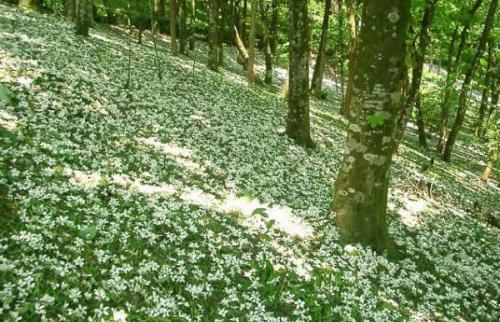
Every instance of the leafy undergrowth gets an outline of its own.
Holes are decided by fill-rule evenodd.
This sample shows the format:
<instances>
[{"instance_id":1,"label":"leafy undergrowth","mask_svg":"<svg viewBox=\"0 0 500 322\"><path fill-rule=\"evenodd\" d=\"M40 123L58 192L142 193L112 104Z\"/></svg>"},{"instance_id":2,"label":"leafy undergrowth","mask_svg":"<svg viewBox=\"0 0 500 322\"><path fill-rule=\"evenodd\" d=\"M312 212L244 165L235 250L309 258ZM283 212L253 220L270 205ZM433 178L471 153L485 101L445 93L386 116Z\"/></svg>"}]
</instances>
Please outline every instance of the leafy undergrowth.
<instances>
[{"instance_id":1,"label":"leafy undergrowth","mask_svg":"<svg viewBox=\"0 0 500 322\"><path fill-rule=\"evenodd\" d=\"M168 52L167 39L159 39L159 59L163 77L159 81L152 43L132 45L131 87L126 90L128 58L127 36L119 30L97 26L87 39L74 36L73 26L53 16L19 12L2 4L0 12L1 147L0 162L0 199L2 232L0 239L0 320L98 320L102 319L168 321L218 321L455 320L499 320L500 255L498 230L488 225L475 213L467 212L468 204L480 199L483 212L494 212L498 189L494 180L485 184L477 180L480 164L471 163L485 155L465 155L482 150L474 143L458 145L456 160L450 166L439 162L423 175L419 169L429 156L417 147L412 131L395 162L391 194L391 234L406 257L396 263L356 245L342 246L328 211L332 184L341 161L345 123L338 115L337 100L312 101L312 121L317 148L308 152L297 147L281 133L287 104L276 96L279 86L247 86L235 67L218 74L206 70L202 47L193 58L173 58ZM432 196L422 193L418 183L422 178L433 182ZM228 58L227 66L237 66Z\"/></svg>"}]
</instances>

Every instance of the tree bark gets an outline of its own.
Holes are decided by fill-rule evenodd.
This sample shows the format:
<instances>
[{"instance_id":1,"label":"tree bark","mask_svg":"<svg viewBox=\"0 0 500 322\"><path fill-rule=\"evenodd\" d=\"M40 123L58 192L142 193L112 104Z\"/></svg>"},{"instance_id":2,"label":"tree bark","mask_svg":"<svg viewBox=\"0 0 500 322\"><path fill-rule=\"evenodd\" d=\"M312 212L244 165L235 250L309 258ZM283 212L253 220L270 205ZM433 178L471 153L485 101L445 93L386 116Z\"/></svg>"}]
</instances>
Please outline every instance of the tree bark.
<instances>
[{"instance_id":1,"label":"tree bark","mask_svg":"<svg viewBox=\"0 0 500 322\"><path fill-rule=\"evenodd\" d=\"M273 77L272 60L272 54L270 38L269 26L268 13L265 7L264 0L260 0L260 5L261 17L263 36L264 42L265 68L266 66L265 75L265 84L272 84Z\"/></svg>"},{"instance_id":2,"label":"tree bark","mask_svg":"<svg viewBox=\"0 0 500 322\"><path fill-rule=\"evenodd\" d=\"M179 50L180 54L185 55L186 55L187 41L187 5L186 0L178 0L179 10Z\"/></svg>"},{"instance_id":3,"label":"tree bark","mask_svg":"<svg viewBox=\"0 0 500 322\"><path fill-rule=\"evenodd\" d=\"M491 84L492 86L491 91L492 95L489 109L488 114L482 135L484 135L485 130L488 128L492 121L494 117L496 109L498 104L500 91L500 77L497 76L496 81L496 82L492 81Z\"/></svg>"},{"instance_id":4,"label":"tree bark","mask_svg":"<svg viewBox=\"0 0 500 322\"><path fill-rule=\"evenodd\" d=\"M193 51L195 48L195 36L196 16L196 0L191 0L191 12L190 27L189 25L190 30L189 35L189 50Z\"/></svg>"},{"instance_id":5,"label":"tree bark","mask_svg":"<svg viewBox=\"0 0 500 322\"><path fill-rule=\"evenodd\" d=\"M353 89L351 117L346 143L346 152L342 167L336 179L334 198L331 209L343 240L349 243L359 243L370 246L380 251L391 247L386 218L389 178L394 139L396 121L400 111L400 99L405 67L406 36L410 15L410 0L366 1L363 6L362 23L356 56L358 57Z\"/></svg>"},{"instance_id":6,"label":"tree bark","mask_svg":"<svg viewBox=\"0 0 500 322\"><path fill-rule=\"evenodd\" d=\"M395 150L397 150L399 145L403 139L408 120L411 116L420 87L426 52L430 43L429 31L433 18L437 0L427 0L422 20L419 38L419 42L417 50L415 52L415 66L412 71L412 78L408 93L406 97L405 103L398 119L396 130Z\"/></svg>"},{"instance_id":7,"label":"tree bark","mask_svg":"<svg viewBox=\"0 0 500 322\"><path fill-rule=\"evenodd\" d=\"M307 147L311 147L314 145L311 137L310 130L309 101L309 58L310 54L309 33L309 26L307 0L289 0L289 64L288 87L288 112L286 122L286 134L294 140L299 145Z\"/></svg>"},{"instance_id":8,"label":"tree bark","mask_svg":"<svg viewBox=\"0 0 500 322\"><path fill-rule=\"evenodd\" d=\"M342 10L342 6L343 0L337 0L338 5L337 16L338 20L339 36L338 42L339 44L339 51L338 55L340 60L338 60L339 64L338 69L339 67L340 87L340 99L341 113L342 111L342 107L345 101L344 97L345 93L345 88L344 65L344 59L345 55L344 54L345 50L344 39L344 18Z\"/></svg>"},{"instance_id":9,"label":"tree bark","mask_svg":"<svg viewBox=\"0 0 500 322\"><path fill-rule=\"evenodd\" d=\"M450 55L452 55L452 51L457 34L453 35L449 50L447 76L445 86L445 92L441 108L441 116L440 135L436 149L440 153L443 151L448 130L449 114L449 101L451 97L451 94L455 84L455 72L460 63L470 27L473 20L473 17L481 5L483 0L476 0L476 1L468 12L468 18L465 23L460 36L460 41L454 62L452 63ZM455 32L459 32L457 28Z\"/></svg>"},{"instance_id":10,"label":"tree bark","mask_svg":"<svg viewBox=\"0 0 500 322\"><path fill-rule=\"evenodd\" d=\"M484 120L488 105L488 99L490 92L491 87L490 85L492 73L493 73L492 68L494 68L496 63L494 47L495 46L494 41L491 37L488 43L488 60L483 87L481 102L479 112L478 119L475 125L475 136L480 137L482 134Z\"/></svg>"},{"instance_id":11,"label":"tree bark","mask_svg":"<svg viewBox=\"0 0 500 322\"><path fill-rule=\"evenodd\" d=\"M323 75L325 60L325 54L327 39L329 24L329 17L331 12L332 0L325 0L325 5L323 18L322 25L321 37L318 51L314 69L312 78L311 89L311 94L316 97L320 98L322 90Z\"/></svg>"},{"instance_id":12,"label":"tree bark","mask_svg":"<svg viewBox=\"0 0 500 322\"><path fill-rule=\"evenodd\" d=\"M150 4L151 6L151 26L152 28L151 29L152 33L157 34L159 31L159 19L160 21L159 14L159 4L158 0L151 0Z\"/></svg>"},{"instance_id":13,"label":"tree bark","mask_svg":"<svg viewBox=\"0 0 500 322\"><path fill-rule=\"evenodd\" d=\"M177 56L179 53L178 45L177 44L177 29L176 31L177 25L177 0L170 0L169 7L170 26L171 48L171 52L172 54Z\"/></svg>"},{"instance_id":14,"label":"tree bark","mask_svg":"<svg viewBox=\"0 0 500 322\"><path fill-rule=\"evenodd\" d=\"M76 0L66 0L64 5L63 14L66 19L70 20L74 20L76 16Z\"/></svg>"},{"instance_id":15,"label":"tree bark","mask_svg":"<svg viewBox=\"0 0 500 322\"><path fill-rule=\"evenodd\" d=\"M273 57L274 55L275 57L277 48L278 40L278 0L272 0L271 3L271 15L270 36L271 50Z\"/></svg>"},{"instance_id":16,"label":"tree bark","mask_svg":"<svg viewBox=\"0 0 500 322\"><path fill-rule=\"evenodd\" d=\"M426 149L428 149L427 138L426 136L425 125L424 117L421 104L421 95L419 92L416 99L415 104L417 111L417 120L418 134L419 144Z\"/></svg>"},{"instance_id":17,"label":"tree bark","mask_svg":"<svg viewBox=\"0 0 500 322\"><path fill-rule=\"evenodd\" d=\"M457 137L464 120L467 107L466 103L467 97L477 61L481 56L484 50L490 32L493 26L498 0L492 0L490 4L483 31L480 38L476 53L469 65L467 69L461 92L459 97L459 101L455 121L448 137L442 157L443 161L450 162L452 151Z\"/></svg>"},{"instance_id":18,"label":"tree bark","mask_svg":"<svg viewBox=\"0 0 500 322\"><path fill-rule=\"evenodd\" d=\"M349 31L349 49L348 76L348 81L345 95L343 104L341 108L341 114L349 118L352 93L353 86L356 64L356 58L355 54L356 44L356 23L355 0L346 0L346 4L348 17Z\"/></svg>"},{"instance_id":19,"label":"tree bark","mask_svg":"<svg viewBox=\"0 0 500 322\"><path fill-rule=\"evenodd\" d=\"M92 5L92 0L78 0L78 7L76 19L76 34L85 36L89 36L89 29L91 25L92 19L91 21Z\"/></svg>"},{"instance_id":20,"label":"tree bark","mask_svg":"<svg viewBox=\"0 0 500 322\"><path fill-rule=\"evenodd\" d=\"M208 68L214 71L218 71L219 67L219 59L218 48L219 50L218 41L218 33L217 20L218 10L217 1L211 1L207 3L208 7L208 16L209 20L208 27L208 43L209 47L208 60Z\"/></svg>"},{"instance_id":21,"label":"tree bark","mask_svg":"<svg viewBox=\"0 0 500 322\"><path fill-rule=\"evenodd\" d=\"M256 20L257 0L251 0L251 6L250 10L251 18L251 25L249 38L248 53L249 57L246 65L247 79L249 84L253 84L255 81L255 71L254 67L255 57L255 48Z\"/></svg>"},{"instance_id":22,"label":"tree bark","mask_svg":"<svg viewBox=\"0 0 500 322\"><path fill-rule=\"evenodd\" d=\"M41 0L19 0L18 2L18 6L20 9L27 10L36 10L36 11L40 10L41 6Z\"/></svg>"}]
</instances>

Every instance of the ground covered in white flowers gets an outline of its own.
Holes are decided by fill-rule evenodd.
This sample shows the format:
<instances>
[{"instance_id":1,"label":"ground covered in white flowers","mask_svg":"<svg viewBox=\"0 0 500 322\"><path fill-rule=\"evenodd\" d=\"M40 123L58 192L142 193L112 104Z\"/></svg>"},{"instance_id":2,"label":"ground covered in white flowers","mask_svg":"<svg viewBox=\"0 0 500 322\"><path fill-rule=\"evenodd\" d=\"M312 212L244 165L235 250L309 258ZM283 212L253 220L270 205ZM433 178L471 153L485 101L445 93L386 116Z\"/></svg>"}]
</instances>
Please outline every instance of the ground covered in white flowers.
<instances>
[{"instance_id":1,"label":"ground covered in white flowers","mask_svg":"<svg viewBox=\"0 0 500 322\"><path fill-rule=\"evenodd\" d=\"M132 43L131 86L127 90L128 38L121 30L97 26L88 39L74 36L72 25L54 16L21 13L2 5L0 16L0 320L52 320L251 321L472 320L499 321L500 246L498 229L488 223L489 216L497 216L499 191L495 178L486 184L477 180L486 158L480 143L461 136L454 162L449 165L437 161L434 167L422 175L420 169L430 155L417 147L412 131L394 164L390 203L391 233L404 256L398 262L355 245L342 246L328 211L331 195L331 187L341 161L345 123L340 117L331 83L327 101L312 101L312 123L317 148L309 152L297 147L281 133L287 104L277 96L279 85L246 87L243 76L229 56L225 70L218 74L206 70L202 44L194 58L174 58L169 54L167 39L159 39L158 65L150 37L144 45ZM421 181L432 182L431 196L421 189ZM162 80L158 79L157 66L162 70ZM481 208L471 206L479 200Z\"/></svg>"}]
</instances>

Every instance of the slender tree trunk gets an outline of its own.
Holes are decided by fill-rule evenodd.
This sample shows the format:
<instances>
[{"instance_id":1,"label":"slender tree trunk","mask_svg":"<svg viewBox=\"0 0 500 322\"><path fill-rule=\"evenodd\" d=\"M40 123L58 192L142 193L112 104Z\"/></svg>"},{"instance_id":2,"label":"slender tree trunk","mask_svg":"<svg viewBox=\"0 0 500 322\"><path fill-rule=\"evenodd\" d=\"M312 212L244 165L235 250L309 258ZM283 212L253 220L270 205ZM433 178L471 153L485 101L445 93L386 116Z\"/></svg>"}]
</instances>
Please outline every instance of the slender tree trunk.
<instances>
[{"instance_id":1,"label":"slender tree trunk","mask_svg":"<svg viewBox=\"0 0 500 322\"><path fill-rule=\"evenodd\" d=\"M341 109L341 114L349 118L350 116L350 109L352 94L356 63L355 48L356 50L356 23L355 0L346 0L346 4L348 17L349 29L349 56L348 69L349 67L348 76L348 80L344 102Z\"/></svg>"},{"instance_id":2,"label":"slender tree trunk","mask_svg":"<svg viewBox=\"0 0 500 322\"><path fill-rule=\"evenodd\" d=\"M41 6L41 0L19 0L18 2L18 6L20 9L27 10L36 10L36 11L40 10Z\"/></svg>"},{"instance_id":3,"label":"slender tree trunk","mask_svg":"<svg viewBox=\"0 0 500 322\"><path fill-rule=\"evenodd\" d=\"M483 31L480 38L476 53L468 67L460 95L455 121L448 137L443 154L443 161L450 162L453 147L464 120L467 106L466 104L467 96L473 76L476 64L482 54L491 30L493 26L498 2L498 0L492 0L490 4Z\"/></svg>"},{"instance_id":4,"label":"slender tree trunk","mask_svg":"<svg viewBox=\"0 0 500 322\"><path fill-rule=\"evenodd\" d=\"M209 18L208 29L208 42L209 46L208 63L208 68L214 71L218 71L219 67L219 59L218 48L219 50L218 41L218 33L217 20L218 10L217 1L211 1L207 3L208 7L208 14Z\"/></svg>"},{"instance_id":5,"label":"slender tree trunk","mask_svg":"<svg viewBox=\"0 0 500 322\"><path fill-rule=\"evenodd\" d=\"M495 61L494 42L491 37L488 43L488 60L483 87L481 102L479 112L478 119L475 125L475 136L479 137L482 133L483 126L485 115L487 111L488 103L488 99L491 87L490 84L493 71L490 69L494 68L496 62Z\"/></svg>"},{"instance_id":6,"label":"slender tree trunk","mask_svg":"<svg viewBox=\"0 0 500 322\"><path fill-rule=\"evenodd\" d=\"M276 54L277 45L278 41L278 0L272 0L271 3L271 16L270 35L270 39L272 55L275 56Z\"/></svg>"},{"instance_id":7,"label":"slender tree trunk","mask_svg":"<svg viewBox=\"0 0 500 322\"><path fill-rule=\"evenodd\" d=\"M247 38L247 27L246 29L247 21L248 4L248 0L244 0L243 12L242 19L242 25L240 31L240 36L243 42L243 43L247 43L248 39Z\"/></svg>"},{"instance_id":8,"label":"slender tree trunk","mask_svg":"<svg viewBox=\"0 0 500 322\"><path fill-rule=\"evenodd\" d=\"M68 20L74 20L76 16L76 0L66 0L64 6L63 13L64 17Z\"/></svg>"},{"instance_id":9,"label":"slender tree trunk","mask_svg":"<svg viewBox=\"0 0 500 322\"><path fill-rule=\"evenodd\" d=\"M224 56L224 51L223 47L224 42L225 30L224 25L225 27L226 14L226 10L225 8L226 4L224 0L215 0L219 2L218 3L219 12L217 22L218 20L218 52L219 66L223 66Z\"/></svg>"},{"instance_id":10,"label":"slender tree trunk","mask_svg":"<svg viewBox=\"0 0 500 322\"><path fill-rule=\"evenodd\" d=\"M405 104L398 119L396 130L395 150L397 150L399 145L403 139L408 120L411 116L416 99L419 93L425 59L426 52L430 43L429 31L433 18L437 0L427 0L422 20L419 38L418 48L415 52L415 66L412 71L412 78L408 93L406 97Z\"/></svg>"},{"instance_id":11,"label":"slender tree trunk","mask_svg":"<svg viewBox=\"0 0 500 322\"><path fill-rule=\"evenodd\" d=\"M152 20L151 24L152 26L152 30L151 30L153 34L157 34L159 31L159 19L160 21L159 14L159 4L158 0L151 0L151 11L152 15L151 16Z\"/></svg>"},{"instance_id":12,"label":"slender tree trunk","mask_svg":"<svg viewBox=\"0 0 500 322\"><path fill-rule=\"evenodd\" d=\"M286 121L286 134L293 139L298 145L310 147L314 146L310 132L309 99L309 58L310 54L309 33L309 23L308 15L307 0L289 0L289 64L288 87L288 113Z\"/></svg>"},{"instance_id":13,"label":"slender tree trunk","mask_svg":"<svg viewBox=\"0 0 500 322\"><path fill-rule=\"evenodd\" d=\"M178 0L179 10L179 50L180 54L185 55L186 55L187 41L187 36L188 38L187 31L187 0Z\"/></svg>"},{"instance_id":14,"label":"slender tree trunk","mask_svg":"<svg viewBox=\"0 0 500 322\"><path fill-rule=\"evenodd\" d=\"M191 15L190 24L189 43L189 50L192 51L195 49L195 40L196 12L196 0L191 0Z\"/></svg>"},{"instance_id":15,"label":"slender tree trunk","mask_svg":"<svg viewBox=\"0 0 500 322\"><path fill-rule=\"evenodd\" d=\"M358 58L352 100L351 118L346 143L346 152L342 167L336 179L334 198L331 209L344 242L370 245L378 251L392 247L389 237L386 218L389 178L396 122L400 111L400 97L402 83L404 79L405 61L406 35L410 18L410 0L380 0L365 2L363 6L362 25L360 31L359 42L356 49ZM374 61L374 57L380 58Z\"/></svg>"},{"instance_id":16,"label":"slender tree trunk","mask_svg":"<svg viewBox=\"0 0 500 322\"><path fill-rule=\"evenodd\" d=\"M272 54L269 29L268 13L265 7L264 0L260 0L261 19L262 23L262 27L264 42L264 46L265 64L266 68L265 75L265 84L272 84L273 75L272 62Z\"/></svg>"},{"instance_id":17,"label":"slender tree trunk","mask_svg":"<svg viewBox=\"0 0 500 322\"><path fill-rule=\"evenodd\" d=\"M317 97L321 97L323 77L324 66L325 62L325 54L327 39L329 24L329 17L331 12L332 0L325 0L325 5L322 25L321 38L314 69L312 79L311 90L311 94Z\"/></svg>"},{"instance_id":18,"label":"slender tree trunk","mask_svg":"<svg viewBox=\"0 0 500 322\"><path fill-rule=\"evenodd\" d=\"M338 53L339 59L339 65L340 87L340 102L341 110L344 103L345 88L344 65L345 50L344 39L344 18L343 14L342 7L343 0L338 0L338 8L337 13L339 33L339 55Z\"/></svg>"},{"instance_id":19,"label":"slender tree trunk","mask_svg":"<svg viewBox=\"0 0 500 322\"><path fill-rule=\"evenodd\" d=\"M491 90L491 99L490 106L483 131L481 135L482 137L485 133L485 130L488 128L492 121L494 117L496 109L498 104L500 91L500 78L497 76L496 82L492 81L491 83L492 87Z\"/></svg>"},{"instance_id":20,"label":"slender tree trunk","mask_svg":"<svg viewBox=\"0 0 500 322\"><path fill-rule=\"evenodd\" d=\"M251 28L249 37L249 41L248 52L249 56L246 67L247 73L247 79L249 84L253 84L255 81L255 72L254 68L255 56L255 44L256 24L256 20L257 0L251 0Z\"/></svg>"},{"instance_id":21,"label":"slender tree trunk","mask_svg":"<svg viewBox=\"0 0 500 322\"><path fill-rule=\"evenodd\" d=\"M169 14L170 18L170 26L171 48L171 52L172 54L177 56L179 53L179 51L177 43L177 29L176 31L177 25L177 0L170 0Z\"/></svg>"},{"instance_id":22,"label":"slender tree trunk","mask_svg":"<svg viewBox=\"0 0 500 322\"><path fill-rule=\"evenodd\" d=\"M426 149L428 149L425 127L424 117L421 104L421 96L419 92L416 99L415 104L417 111L417 120L418 134L419 144Z\"/></svg>"},{"instance_id":23,"label":"slender tree trunk","mask_svg":"<svg viewBox=\"0 0 500 322\"><path fill-rule=\"evenodd\" d=\"M89 29L91 25L92 0L78 0L78 7L76 21L76 34L85 36L89 36Z\"/></svg>"},{"instance_id":24,"label":"slender tree trunk","mask_svg":"<svg viewBox=\"0 0 500 322\"><path fill-rule=\"evenodd\" d=\"M468 12L468 17L460 35L460 41L454 62L452 63L450 56L448 58L448 66L444 97L441 108L441 116L440 135L436 149L440 153L443 151L446 140L446 136L448 131L449 113L449 103L456 79L455 76L456 71L461 61L462 55L464 49L471 23L472 23L474 15L481 5L483 0L476 0L476 1ZM454 34L450 47L449 55L451 54L457 34ZM456 29L457 33L458 29Z\"/></svg>"}]
</instances>

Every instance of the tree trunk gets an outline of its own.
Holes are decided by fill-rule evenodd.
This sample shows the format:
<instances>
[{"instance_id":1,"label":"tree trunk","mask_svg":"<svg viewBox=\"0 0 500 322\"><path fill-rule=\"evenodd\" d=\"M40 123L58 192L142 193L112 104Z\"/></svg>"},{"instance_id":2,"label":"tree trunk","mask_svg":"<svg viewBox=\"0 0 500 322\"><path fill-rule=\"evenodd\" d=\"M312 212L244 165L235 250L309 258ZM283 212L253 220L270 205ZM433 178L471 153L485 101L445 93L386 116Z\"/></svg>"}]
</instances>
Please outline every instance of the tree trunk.
<instances>
[{"instance_id":1,"label":"tree trunk","mask_svg":"<svg viewBox=\"0 0 500 322\"><path fill-rule=\"evenodd\" d=\"M427 140L426 135L424 118L421 103L421 96L419 92L416 99L415 104L417 111L417 120L418 134L419 144L426 149L428 149Z\"/></svg>"},{"instance_id":2,"label":"tree trunk","mask_svg":"<svg viewBox=\"0 0 500 322\"><path fill-rule=\"evenodd\" d=\"M272 84L273 75L272 62L272 52L271 47L269 27L268 14L267 10L265 8L264 0L260 0L261 19L262 23L262 27L265 49L264 47L265 63L266 68L265 75L265 84Z\"/></svg>"},{"instance_id":3,"label":"tree trunk","mask_svg":"<svg viewBox=\"0 0 500 322\"><path fill-rule=\"evenodd\" d=\"M19 0L18 5L19 8L25 10L36 10L36 11L40 10L41 6L41 0Z\"/></svg>"},{"instance_id":4,"label":"tree trunk","mask_svg":"<svg viewBox=\"0 0 500 322\"><path fill-rule=\"evenodd\" d=\"M188 38L187 31L187 0L177 0L181 2L179 4L178 2L179 8L179 50L180 54L185 55L186 55L187 41L187 36Z\"/></svg>"},{"instance_id":5,"label":"tree trunk","mask_svg":"<svg viewBox=\"0 0 500 322\"><path fill-rule=\"evenodd\" d=\"M195 36L196 16L196 0L192 0L191 3L191 15L190 24L189 43L189 50L193 51L195 48ZM186 1L188 0L184 0Z\"/></svg>"},{"instance_id":6,"label":"tree trunk","mask_svg":"<svg viewBox=\"0 0 500 322\"><path fill-rule=\"evenodd\" d=\"M151 29L152 33L157 34L159 31L159 4L158 0L151 0L150 4L151 4L151 14L152 19L151 24Z\"/></svg>"},{"instance_id":7,"label":"tree trunk","mask_svg":"<svg viewBox=\"0 0 500 322\"><path fill-rule=\"evenodd\" d=\"M299 145L309 147L314 146L310 132L309 99L309 57L310 53L309 34L309 20L308 15L307 0L289 0L289 64L288 87L288 113L286 121L286 134L293 139Z\"/></svg>"},{"instance_id":8,"label":"tree trunk","mask_svg":"<svg viewBox=\"0 0 500 322\"><path fill-rule=\"evenodd\" d=\"M219 67L218 40L218 33L217 20L218 10L217 1L211 1L207 3L208 9L208 16L209 20L208 27L208 43L209 47L208 60L208 68L214 71L218 71Z\"/></svg>"},{"instance_id":9,"label":"tree trunk","mask_svg":"<svg viewBox=\"0 0 500 322\"><path fill-rule=\"evenodd\" d=\"M247 79L249 84L253 84L255 81L255 72L254 68L255 56L255 44L256 24L256 20L257 0L251 0L251 26L249 38L248 55L249 55L248 60L246 65L247 75Z\"/></svg>"},{"instance_id":10,"label":"tree trunk","mask_svg":"<svg viewBox=\"0 0 500 322\"><path fill-rule=\"evenodd\" d=\"M275 56L278 42L278 0L272 0L271 3L271 16L270 35L270 39L272 55Z\"/></svg>"},{"instance_id":11,"label":"tree trunk","mask_svg":"<svg viewBox=\"0 0 500 322\"><path fill-rule=\"evenodd\" d=\"M494 41L491 37L488 43L488 60L483 87L481 102L480 106L478 119L475 125L475 136L479 137L482 133L484 118L487 110L488 104L488 99L491 87L490 84L493 71L490 69L495 68L495 60Z\"/></svg>"},{"instance_id":12,"label":"tree trunk","mask_svg":"<svg viewBox=\"0 0 500 322\"><path fill-rule=\"evenodd\" d=\"M416 98L419 92L424 64L426 52L430 43L429 31L433 18L437 0L427 0L422 20L419 38L419 42L417 50L415 50L415 66L412 71L412 78L408 93L406 97L405 103L398 119L396 130L395 150L397 150L399 145L403 139L409 117L411 117Z\"/></svg>"},{"instance_id":13,"label":"tree trunk","mask_svg":"<svg viewBox=\"0 0 500 322\"><path fill-rule=\"evenodd\" d=\"M483 31L480 38L476 53L468 67L464 81L462 85L462 89L460 94L456 117L451 131L447 140L443 154L442 161L450 162L453 147L464 120L467 106L466 102L467 98L467 94L469 91L475 68L477 62L481 56L485 47L490 32L493 26L498 0L492 0L490 4Z\"/></svg>"},{"instance_id":14,"label":"tree trunk","mask_svg":"<svg viewBox=\"0 0 500 322\"><path fill-rule=\"evenodd\" d=\"M446 140L446 136L448 131L449 113L449 101L451 97L451 94L455 84L455 72L461 61L462 56L471 22L473 21L473 17L481 5L483 0L476 0L476 1L468 12L468 18L465 23L460 36L460 41L454 62L452 64L452 50L458 34L454 33L449 50L447 76L445 86L445 92L441 108L441 116L440 135L436 149L440 153L443 151ZM454 31L458 32L458 28Z\"/></svg>"},{"instance_id":15,"label":"tree trunk","mask_svg":"<svg viewBox=\"0 0 500 322\"><path fill-rule=\"evenodd\" d=\"M218 3L219 12L217 22L218 20L217 26L218 24L218 52L219 66L223 66L224 57L224 53L223 46L224 42L225 28L224 29L226 16L225 12L226 12L224 0L215 0L219 2Z\"/></svg>"},{"instance_id":16,"label":"tree trunk","mask_svg":"<svg viewBox=\"0 0 500 322\"><path fill-rule=\"evenodd\" d=\"M176 32L177 24L177 5L176 0L170 0L169 12L170 22L170 26L171 48L171 52L172 54L177 56L179 53L177 42L177 30Z\"/></svg>"},{"instance_id":17,"label":"tree trunk","mask_svg":"<svg viewBox=\"0 0 500 322\"><path fill-rule=\"evenodd\" d=\"M340 89L340 99L341 113L342 111L342 107L344 104L344 98L345 92L344 87L345 83L344 70L344 53L345 49L344 42L344 32L343 28L344 26L344 22L342 8L342 0L338 0L338 8L337 13L339 33L339 55L338 53L339 59L339 63Z\"/></svg>"},{"instance_id":18,"label":"tree trunk","mask_svg":"<svg viewBox=\"0 0 500 322\"><path fill-rule=\"evenodd\" d=\"M332 0L325 0L325 6L322 25L321 38L316 60L313 74L312 78L311 89L311 94L319 98L321 97L324 65L325 54L327 39L329 24L329 17L331 12Z\"/></svg>"},{"instance_id":19,"label":"tree trunk","mask_svg":"<svg viewBox=\"0 0 500 322\"><path fill-rule=\"evenodd\" d=\"M70 20L74 20L76 16L76 0L66 0L64 5L63 14L66 19Z\"/></svg>"},{"instance_id":20,"label":"tree trunk","mask_svg":"<svg viewBox=\"0 0 500 322\"><path fill-rule=\"evenodd\" d=\"M491 123L494 117L497 106L499 100L500 88L500 79L497 75L497 79L496 82L491 82L492 87L491 90L492 95L490 105L486 122L483 132L481 136L485 134L485 129L487 129Z\"/></svg>"},{"instance_id":21,"label":"tree trunk","mask_svg":"<svg viewBox=\"0 0 500 322\"><path fill-rule=\"evenodd\" d=\"M348 80L346 91L343 104L341 108L341 114L349 118L353 86L356 64L355 47L356 49L356 18L355 5L354 0L346 0L349 28L349 45Z\"/></svg>"},{"instance_id":22,"label":"tree trunk","mask_svg":"<svg viewBox=\"0 0 500 322\"><path fill-rule=\"evenodd\" d=\"M396 121L400 111L400 99L405 67L406 34L410 16L410 0L381 0L364 2L359 42L356 50L357 62L352 100L351 118L346 143L346 152L343 165L336 179L334 198L331 209L336 219L337 226L344 241L350 243L359 243L371 246L377 250L387 249L392 245L389 239L386 217L388 187Z\"/></svg>"},{"instance_id":23,"label":"tree trunk","mask_svg":"<svg viewBox=\"0 0 500 322\"><path fill-rule=\"evenodd\" d=\"M78 7L76 19L76 34L78 35L89 36L89 30L91 23L92 4L92 0L78 0Z\"/></svg>"}]
</instances>

